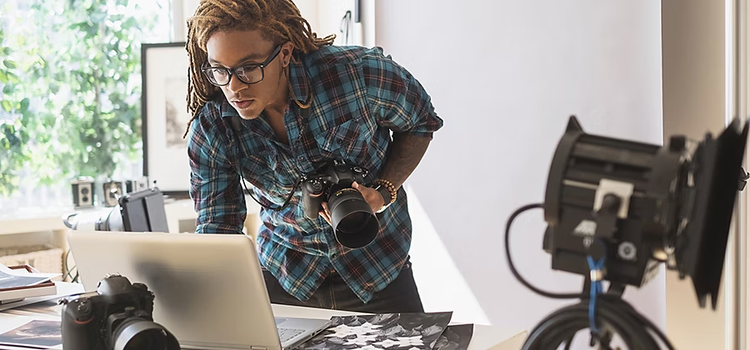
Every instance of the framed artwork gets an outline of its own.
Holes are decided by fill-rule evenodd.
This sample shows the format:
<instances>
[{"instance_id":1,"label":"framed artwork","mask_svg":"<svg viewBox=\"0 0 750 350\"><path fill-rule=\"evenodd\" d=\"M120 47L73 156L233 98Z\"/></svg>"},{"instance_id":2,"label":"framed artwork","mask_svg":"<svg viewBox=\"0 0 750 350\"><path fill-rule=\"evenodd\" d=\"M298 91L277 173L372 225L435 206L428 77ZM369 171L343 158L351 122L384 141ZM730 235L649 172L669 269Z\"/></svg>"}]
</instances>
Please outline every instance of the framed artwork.
<instances>
[{"instance_id":1,"label":"framed artwork","mask_svg":"<svg viewBox=\"0 0 750 350\"><path fill-rule=\"evenodd\" d=\"M142 96L143 175L148 177L149 182L159 188L163 194L178 197L187 197L190 185L190 170L187 152L187 139L183 138L190 116L187 110L187 79L189 62L184 41L173 43L144 43L141 48Z\"/></svg>"}]
</instances>

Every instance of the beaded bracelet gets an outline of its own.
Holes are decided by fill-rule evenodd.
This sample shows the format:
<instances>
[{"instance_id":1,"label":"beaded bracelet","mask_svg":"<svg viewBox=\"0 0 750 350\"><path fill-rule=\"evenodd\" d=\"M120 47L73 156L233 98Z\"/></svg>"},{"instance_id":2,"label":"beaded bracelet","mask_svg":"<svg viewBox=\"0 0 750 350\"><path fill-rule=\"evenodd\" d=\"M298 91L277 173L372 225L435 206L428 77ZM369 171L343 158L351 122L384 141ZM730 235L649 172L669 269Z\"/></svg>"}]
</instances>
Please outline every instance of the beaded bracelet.
<instances>
[{"instance_id":1,"label":"beaded bracelet","mask_svg":"<svg viewBox=\"0 0 750 350\"><path fill-rule=\"evenodd\" d=\"M397 190L395 186L389 181L384 179L378 179L373 182L374 185L378 185L383 187L389 192L391 197L390 202L386 203L385 206L389 205L396 201L397 197Z\"/></svg>"}]
</instances>

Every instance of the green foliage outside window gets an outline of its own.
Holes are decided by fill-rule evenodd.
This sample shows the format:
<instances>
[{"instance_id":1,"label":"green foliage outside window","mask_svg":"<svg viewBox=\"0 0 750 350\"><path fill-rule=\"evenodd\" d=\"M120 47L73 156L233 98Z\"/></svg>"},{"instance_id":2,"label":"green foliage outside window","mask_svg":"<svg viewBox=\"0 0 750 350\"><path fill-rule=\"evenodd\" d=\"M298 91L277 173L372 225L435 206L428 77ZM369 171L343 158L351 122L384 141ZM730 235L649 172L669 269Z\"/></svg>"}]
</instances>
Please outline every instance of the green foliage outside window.
<instances>
[{"instance_id":1,"label":"green foliage outside window","mask_svg":"<svg viewBox=\"0 0 750 350\"><path fill-rule=\"evenodd\" d=\"M0 13L9 14L0 17L0 139L0 196L8 196L18 188L20 175L24 173L33 179L24 179L40 185L50 185L79 176L112 176L119 162L138 159L142 155L140 105L141 87L140 64L140 43L144 34L154 29L158 15L141 10L135 0L24 0L17 3L21 10L13 11L0 5Z\"/></svg>"}]
</instances>

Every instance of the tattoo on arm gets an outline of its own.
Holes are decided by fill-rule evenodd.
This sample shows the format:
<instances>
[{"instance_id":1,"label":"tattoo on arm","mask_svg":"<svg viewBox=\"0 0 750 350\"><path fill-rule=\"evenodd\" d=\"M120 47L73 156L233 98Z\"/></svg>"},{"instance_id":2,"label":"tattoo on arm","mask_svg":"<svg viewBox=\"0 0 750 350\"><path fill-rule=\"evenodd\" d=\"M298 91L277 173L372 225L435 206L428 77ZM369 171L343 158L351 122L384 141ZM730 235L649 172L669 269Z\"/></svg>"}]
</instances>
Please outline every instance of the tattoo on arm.
<instances>
[{"instance_id":1,"label":"tattoo on arm","mask_svg":"<svg viewBox=\"0 0 750 350\"><path fill-rule=\"evenodd\" d=\"M404 134L394 133L392 142L389 148L387 161L381 174L380 178L390 181L396 188L400 188L402 185L415 169L421 160L426 151L432 138Z\"/></svg>"}]
</instances>

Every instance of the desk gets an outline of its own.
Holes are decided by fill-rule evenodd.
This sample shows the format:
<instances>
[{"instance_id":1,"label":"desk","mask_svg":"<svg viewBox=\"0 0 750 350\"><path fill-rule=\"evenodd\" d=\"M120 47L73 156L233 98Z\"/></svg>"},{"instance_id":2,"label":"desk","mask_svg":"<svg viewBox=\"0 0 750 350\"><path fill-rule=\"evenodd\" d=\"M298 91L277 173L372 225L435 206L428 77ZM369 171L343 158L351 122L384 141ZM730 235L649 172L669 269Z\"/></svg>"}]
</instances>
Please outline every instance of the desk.
<instances>
[{"instance_id":1,"label":"desk","mask_svg":"<svg viewBox=\"0 0 750 350\"><path fill-rule=\"evenodd\" d=\"M475 325L473 334L469 349L474 350L490 349L495 350L517 350L521 348L528 333L522 329L507 329L498 327L482 325ZM43 320L60 320L60 306L56 305L56 299L46 302L24 306L0 312L0 334L20 326L34 319ZM352 312L281 305L273 304L272 308L276 317L295 317L329 319L333 316L342 316L360 314ZM82 285L75 283L58 282L58 290L63 290L67 293L74 293L83 291ZM58 347L53 349L62 349Z\"/></svg>"}]
</instances>

